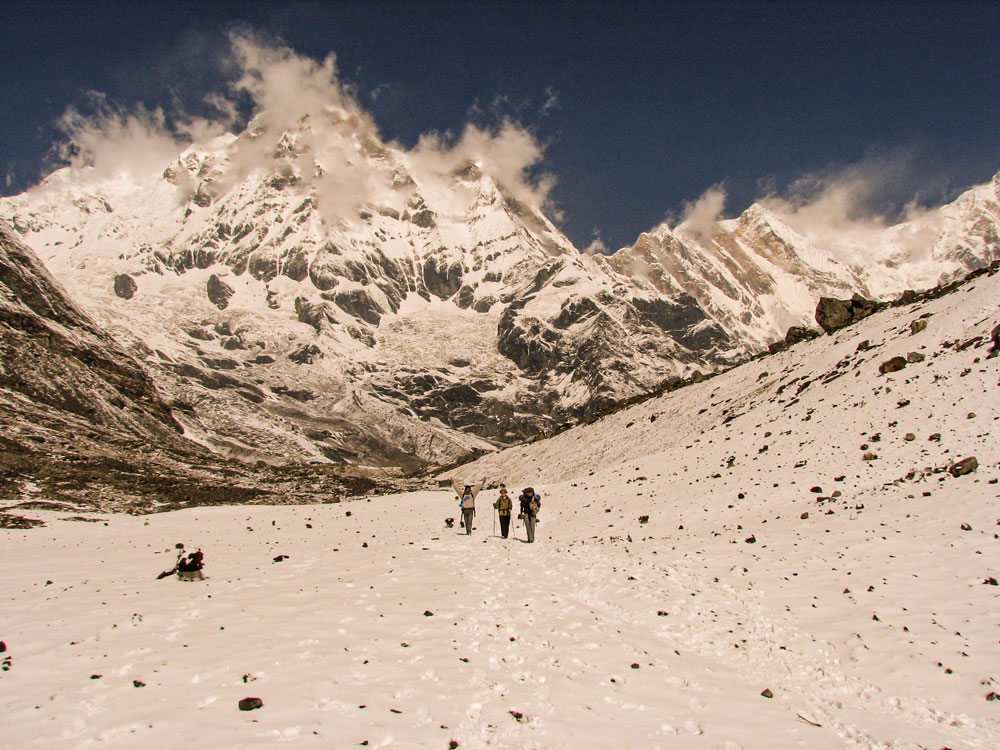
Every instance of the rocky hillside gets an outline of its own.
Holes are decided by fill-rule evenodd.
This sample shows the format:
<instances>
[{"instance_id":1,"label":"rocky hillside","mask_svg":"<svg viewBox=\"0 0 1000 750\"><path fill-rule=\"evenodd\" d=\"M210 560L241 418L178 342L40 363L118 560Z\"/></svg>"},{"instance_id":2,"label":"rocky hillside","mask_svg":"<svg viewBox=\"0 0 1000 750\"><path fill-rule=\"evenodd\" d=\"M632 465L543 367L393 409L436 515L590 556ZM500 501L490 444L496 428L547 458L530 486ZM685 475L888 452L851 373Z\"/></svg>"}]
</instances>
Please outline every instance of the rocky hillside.
<instances>
[{"instance_id":1,"label":"rocky hillside","mask_svg":"<svg viewBox=\"0 0 1000 750\"><path fill-rule=\"evenodd\" d=\"M45 408L86 419L95 426L144 439L177 444L181 428L173 419L148 375L114 340L74 304L46 270L33 251L22 243L7 224L0 223L0 321L3 327L0 384L7 408L41 409Z\"/></svg>"},{"instance_id":2,"label":"rocky hillside","mask_svg":"<svg viewBox=\"0 0 1000 750\"><path fill-rule=\"evenodd\" d=\"M363 491L377 485L366 477L320 472L257 470L223 460L185 436L146 369L71 301L32 251L20 241L10 227L0 222L0 423L0 506L0 526L30 525L32 521L20 514L37 507L73 512L96 510L150 511L182 506L234 502L312 502L333 500L348 491Z\"/></svg>"}]
</instances>

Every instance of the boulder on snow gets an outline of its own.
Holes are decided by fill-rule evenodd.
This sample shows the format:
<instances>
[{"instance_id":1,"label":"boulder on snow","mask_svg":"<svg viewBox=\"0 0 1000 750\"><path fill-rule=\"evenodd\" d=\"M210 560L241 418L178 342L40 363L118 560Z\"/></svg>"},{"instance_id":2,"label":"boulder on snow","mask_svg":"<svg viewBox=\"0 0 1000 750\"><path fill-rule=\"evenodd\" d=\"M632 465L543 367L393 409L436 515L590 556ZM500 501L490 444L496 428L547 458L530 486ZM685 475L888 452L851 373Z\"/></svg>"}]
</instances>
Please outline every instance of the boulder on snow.
<instances>
[{"instance_id":1,"label":"boulder on snow","mask_svg":"<svg viewBox=\"0 0 1000 750\"><path fill-rule=\"evenodd\" d=\"M825 332L830 333L860 320L885 307L884 305L856 294L849 300L840 300L835 298L825 297L821 298L817 306L815 317L817 322Z\"/></svg>"},{"instance_id":2,"label":"boulder on snow","mask_svg":"<svg viewBox=\"0 0 1000 750\"><path fill-rule=\"evenodd\" d=\"M904 357L896 356L882 363L879 367L880 374L885 374L899 371L906 367L907 361Z\"/></svg>"},{"instance_id":3,"label":"boulder on snow","mask_svg":"<svg viewBox=\"0 0 1000 750\"><path fill-rule=\"evenodd\" d=\"M819 300L815 314L816 321L825 332L830 333L848 325L851 321L851 309L848 302L829 297L824 297Z\"/></svg>"},{"instance_id":4,"label":"boulder on snow","mask_svg":"<svg viewBox=\"0 0 1000 750\"><path fill-rule=\"evenodd\" d=\"M792 326L787 331L784 339L771 343L768 347L769 353L773 354L782 351L800 342L814 339L822 335L813 329L803 326Z\"/></svg>"},{"instance_id":5,"label":"boulder on snow","mask_svg":"<svg viewBox=\"0 0 1000 750\"><path fill-rule=\"evenodd\" d=\"M804 326L791 326L786 333L785 340L786 345L791 346L801 342L811 340L817 338L821 335L818 331Z\"/></svg>"},{"instance_id":6,"label":"boulder on snow","mask_svg":"<svg viewBox=\"0 0 1000 750\"><path fill-rule=\"evenodd\" d=\"M914 335L926 329L928 324L927 319L919 319L910 322L910 334Z\"/></svg>"},{"instance_id":7,"label":"boulder on snow","mask_svg":"<svg viewBox=\"0 0 1000 750\"><path fill-rule=\"evenodd\" d=\"M114 280L114 291L117 296L124 299L131 299L137 290L137 285L134 279L129 274L117 274Z\"/></svg>"},{"instance_id":8,"label":"boulder on snow","mask_svg":"<svg viewBox=\"0 0 1000 750\"><path fill-rule=\"evenodd\" d=\"M854 322L868 316L877 311L881 306L878 302L864 298L859 294L855 293L852 297L850 302L852 311L852 322Z\"/></svg>"},{"instance_id":9,"label":"boulder on snow","mask_svg":"<svg viewBox=\"0 0 1000 750\"><path fill-rule=\"evenodd\" d=\"M955 463L949 468L949 472L956 477L971 473L978 468L978 460L974 457L968 457Z\"/></svg>"},{"instance_id":10,"label":"boulder on snow","mask_svg":"<svg viewBox=\"0 0 1000 750\"><path fill-rule=\"evenodd\" d=\"M244 711L248 711L261 708L263 705L262 699L255 697L247 697L238 701L239 710Z\"/></svg>"},{"instance_id":11,"label":"boulder on snow","mask_svg":"<svg viewBox=\"0 0 1000 750\"><path fill-rule=\"evenodd\" d=\"M917 363L921 362L925 360L925 355L919 352L910 352L906 355L906 359L908 363Z\"/></svg>"}]
</instances>

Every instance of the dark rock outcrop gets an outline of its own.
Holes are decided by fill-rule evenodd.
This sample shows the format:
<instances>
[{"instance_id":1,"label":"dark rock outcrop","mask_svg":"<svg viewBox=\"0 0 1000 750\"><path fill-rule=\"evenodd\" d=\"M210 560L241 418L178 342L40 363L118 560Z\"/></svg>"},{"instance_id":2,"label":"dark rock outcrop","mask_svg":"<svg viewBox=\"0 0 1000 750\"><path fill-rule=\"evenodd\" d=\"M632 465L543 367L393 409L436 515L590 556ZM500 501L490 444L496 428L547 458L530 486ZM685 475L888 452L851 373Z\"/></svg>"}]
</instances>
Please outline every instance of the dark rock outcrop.
<instances>
[{"instance_id":1,"label":"dark rock outcrop","mask_svg":"<svg viewBox=\"0 0 1000 750\"><path fill-rule=\"evenodd\" d=\"M550 326L535 318L521 318L514 306L509 306L504 312L498 324L498 343L499 353L511 360L527 373L538 374L555 368L563 359L558 348L561 338Z\"/></svg>"},{"instance_id":2,"label":"dark rock outcrop","mask_svg":"<svg viewBox=\"0 0 1000 750\"><path fill-rule=\"evenodd\" d=\"M5 364L0 370L0 388L21 393L37 405L47 405L135 435L160 433L165 427L174 432L180 431L145 370L106 333L69 300L32 251L20 241L7 225L0 221L0 360Z\"/></svg>"},{"instance_id":3,"label":"dark rock outcrop","mask_svg":"<svg viewBox=\"0 0 1000 750\"><path fill-rule=\"evenodd\" d=\"M385 312L364 289L340 292L334 294L334 300L338 307L354 317L362 320L374 326L378 325L381 319L381 315Z\"/></svg>"},{"instance_id":4,"label":"dark rock outcrop","mask_svg":"<svg viewBox=\"0 0 1000 750\"><path fill-rule=\"evenodd\" d=\"M135 294L138 288L134 279L129 274L117 274L114 280L114 290L116 295L123 299L131 299Z\"/></svg>"},{"instance_id":5,"label":"dark rock outcrop","mask_svg":"<svg viewBox=\"0 0 1000 750\"><path fill-rule=\"evenodd\" d=\"M295 301L295 308L298 320L311 326L320 332L326 324L335 323L337 319L335 314L326 302L311 302L299 296Z\"/></svg>"},{"instance_id":6,"label":"dark rock outcrop","mask_svg":"<svg viewBox=\"0 0 1000 750\"><path fill-rule=\"evenodd\" d=\"M410 219L412 223L422 228L430 229L436 227L436 224L433 211L425 209L413 213Z\"/></svg>"},{"instance_id":7,"label":"dark rock outcrop","mask_svg":"<svg viewBox=\"0 0 1000 750\"><path fill-rule=\"evenodd\" d=\"M309 274L309 270L310 266L308 254L303 248L294 248L287 256L282 266L282 274L296 282L302 282Z\"/></svg>"},{"instance_id":8,"label":"dark rock outcrop","mask_svg":"<svg viewBox=\"0 0 1000 750\"><path fill-rule=\"evenodd\" d=\"M203 328L192 328L186 331L187 335L198 340L205 341L211 341L215 340L215 336L209 331Z\"/></svg>"},{"instance_id":9,"label":"dark rock outcrop","mask_svg":"<svg viewBox=\"0 0 1000 750\"><path fill-rule=\"evenodd\" d=\"M221 310L227 308L230 300L234 294L234 290L216 274L212 274L207 281L206 288L207 294L211 302Z\"/></svg>"},{"instance_id":10,"label":"dark rock outcrop","mask_svg":"<svg viewBox=\"0 0 1000 750\"><path fill-rule=\"evenodd\" d=\"M850 300L842 300L829 297L822 297L817 306L815 317L817 322L824 331L829 333L854 323L888 306L887 304L869 300L856 293Z\"/></svg>"},{"instance_id":11,"label":"dark rock outcrop","mask_svg":"<svg viewBox=\"0 0 1000 750\"><path fill-rule=\"evenodd\" d=\"M474 301L474 289L468 285L464 285L459 291L456 301L456 305L461 309L467 309L473 305Z\"/></svg>"},{"instance_id":12,"label":"dark rock outcrop","mask_svg":"<svg viewBox=\"0 0 1000 750\"><path fill-rule=\"evenodd\" d=\"M442 299L446 299L458 292L461 287L464 272L460 263L454 262L447 265L442 261L440 263L436 257L430 257L423 263L423 280L427 290L432 294Z\"/></svg>"},{"instance_id":13,"label":"dark rock outcrop","mask_svg":"<svg viewBox=\"0 0 1000 750\"><path fill-rule=\"evenodd\" d=\"M321 359L323 355L321 350L315 344L305 344L298 347L288 354L288 359L298 364L311 364Z\"/></svg>"}]
</instances>

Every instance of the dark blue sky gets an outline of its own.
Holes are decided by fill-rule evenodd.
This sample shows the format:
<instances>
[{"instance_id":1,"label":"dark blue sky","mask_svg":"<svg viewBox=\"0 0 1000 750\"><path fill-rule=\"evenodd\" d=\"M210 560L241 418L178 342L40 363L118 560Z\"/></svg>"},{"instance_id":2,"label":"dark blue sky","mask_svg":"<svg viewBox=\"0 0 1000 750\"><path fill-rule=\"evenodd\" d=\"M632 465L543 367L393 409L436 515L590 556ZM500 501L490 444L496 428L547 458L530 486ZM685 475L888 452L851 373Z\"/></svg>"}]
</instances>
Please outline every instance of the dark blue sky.
<instances>
[{"instance_id":1,"label":"dark blue sky","mask_svg":"<svg viewBox=\"0 0 1000 750\"><path fill-rule=\"evenodd\" d=\"M564 215L563 228L578 246L587 246L596 230L612 249L627 243L720 182L728 192L727 214L736 214L769 186L780 191L797 178L887 156L905 164L874 198L889 207L918 194L925 202L943 199L1000 171L1000 2L528 2L141 2L0 2L0 177L5 195L21 191L44 174L45 155L57 136L53 121L70 105L81 105L86 90L98 90L125 107L141 103L196 112L205 93L220 85L227 30L240 23L314 58L335 52L342 79L356 88L360 102L372 113L384 138L410 145L425 131L460 131L466 122L488 123L499 114L515 116L546 145L544 167L559 179L552 196Z\"/></svg>"}]
</instances>

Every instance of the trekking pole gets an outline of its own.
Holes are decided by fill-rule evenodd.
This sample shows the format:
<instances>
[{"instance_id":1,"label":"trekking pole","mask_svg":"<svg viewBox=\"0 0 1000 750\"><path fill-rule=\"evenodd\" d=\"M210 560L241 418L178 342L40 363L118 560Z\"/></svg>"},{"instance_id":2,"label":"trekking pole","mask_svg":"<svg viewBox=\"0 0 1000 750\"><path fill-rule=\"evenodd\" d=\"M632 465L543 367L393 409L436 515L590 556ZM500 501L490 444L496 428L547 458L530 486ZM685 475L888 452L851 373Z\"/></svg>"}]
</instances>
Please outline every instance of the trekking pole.
<instances>
[{"instance_id":1,"label":"trekking pole","mask_svg":"<svg viewBox=\"0 0 1000 750\"><path fill-rule=\"evenodd\" d=\"M494 514L493 521L493 535L495 538L496 534L496 529L497 515L499 514Z\"/></svg>"}]
</instances>

